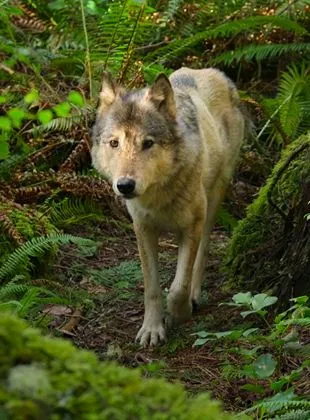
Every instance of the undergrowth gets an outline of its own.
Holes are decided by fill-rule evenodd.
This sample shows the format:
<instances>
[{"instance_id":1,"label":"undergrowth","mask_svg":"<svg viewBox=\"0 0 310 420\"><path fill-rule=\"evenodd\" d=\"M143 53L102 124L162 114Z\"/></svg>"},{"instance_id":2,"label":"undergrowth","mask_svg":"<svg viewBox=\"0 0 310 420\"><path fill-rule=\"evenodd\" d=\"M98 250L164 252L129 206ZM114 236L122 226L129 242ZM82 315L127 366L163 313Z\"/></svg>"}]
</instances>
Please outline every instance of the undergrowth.
<instances>
[{"instance_id":1,"label":"undergrowth","mask_svg":"<svg viewBox=\"0 0 310 420\"><path fill-rule=\"evenodd\" d=\"M224 362L222 366L222 377L232 381L245 380L246 384L240 385L240 390L257 395L260 400L244 411L243 414L249 414L258 419L308 419L310 412L310 401L307 395L297 394L294 389L297 379L308 376L310 369L310 345L302 341L303 333L310 327L310 314L309 299L306 295L291 299L291 306L285 311L274 317L268 312L269 308L277 302L277 297L264 294L253 295L249 292L234 295L231 302L219 304L244 309L239 313L245 322L238 328L222 332L200 331L194 334L198 336L193 345L197 347L203 346L207 343L216 345L218 340L225 342L226 352L235 354L238 358L238 365ZM283 364L285 357L289 357L292 353L299 361L299 368L289 368L283 375Z\"/></svg>"},{"instance_id":2,"label":"undergrowth","mask_svg":"<svg viewBox=\"0 0 310 420\"><path fill-rule=\"evenodd\" d=\"M92 258L97 252L98 244L66 233L76 225L104 223L127 227L128 221L123 205L114 197L111 186L91 168L90 149L91 145L90 132L95 115L102 70L110 70L121 84L134 89L151 82L160 71L168 74L182 65L199 68L217 65L232 77L243 90L244 103L255 113L257 135L244 146L245 151L251 150L274 162L280 151L309 130L310 91L309 74L309 5L302 1L251 2L244 0L229 2L199 0L195 3L182 0L146 1L74 1L54 0L47 3L41 0L0 0L0 228L0 311L10 311L41 324L45 305L87 306L90 299L87 292L65 281L78 273L86 273L92 282L118 291L124 300L132 298L135 285L140 281L141 273L137 262L124 262L117 267L89 270L74 260L66 273L53 272L52 265L59 252L78 247L80 258ZM279 397L280 401L264 401L251 410L262 416L272 411L283 418L301 418L308 408L289 393ZM217 220L227 231L234 231L236 219L223 206ZM238 336L240 331L221 335L230 338ZM225 375L234 375L233 368L226 366ZM199 339L217 338L214 334ZM248 337L254 337L257 332L252 330ZM246 339L244 330L238 339ZM236 375L243 375L242 369Z\"/></svg>"}]
</instances>

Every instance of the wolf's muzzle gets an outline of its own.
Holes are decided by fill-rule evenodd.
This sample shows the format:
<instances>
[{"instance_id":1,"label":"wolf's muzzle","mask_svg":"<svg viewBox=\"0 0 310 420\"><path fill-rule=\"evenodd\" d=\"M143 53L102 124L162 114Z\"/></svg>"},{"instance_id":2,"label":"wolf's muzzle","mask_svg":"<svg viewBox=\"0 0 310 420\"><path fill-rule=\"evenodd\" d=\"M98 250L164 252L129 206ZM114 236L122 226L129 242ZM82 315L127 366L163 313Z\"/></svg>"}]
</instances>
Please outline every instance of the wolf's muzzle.
<instances>
[{"instance_id":1,"label":"wolf's muzzle","mask_svg":"<svg viewBox=\"0 0 310 420\"><path fill-rule=\"evenodd\" d=\"M117 184L117 188L122 195L126 198L131 198L134 196L134 192L136 184L134 179L125 177L122 177L118 179Z\"/></svg>"}]
</instances>

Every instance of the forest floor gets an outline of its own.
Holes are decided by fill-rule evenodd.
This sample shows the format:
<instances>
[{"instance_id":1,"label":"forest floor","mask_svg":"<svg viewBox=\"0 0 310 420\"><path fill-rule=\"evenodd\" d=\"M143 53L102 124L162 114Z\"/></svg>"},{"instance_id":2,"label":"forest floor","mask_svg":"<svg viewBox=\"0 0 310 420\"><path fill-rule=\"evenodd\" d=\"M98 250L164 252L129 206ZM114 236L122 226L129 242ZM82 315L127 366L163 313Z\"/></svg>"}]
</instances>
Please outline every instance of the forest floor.
<instances>
[{"instance_id":1,"label":"forest floor","mask_svg":"<svg viewBox=\"0 0 310 420\"><path fill-rule=\"evenodd\" d=\"M211 243L199 311L195 313L190 321L168 332L168 342L156 348L141 348L134 340L142 323L144 310L143 299L143 281L135 236L129 219L118 220L108 217L101 223L87 221L82 225L70 228L70 233L94 240L95 246L79 249L72 245L63 248L54 266L55 277L59 283L70 287L73 292L68 305L51 305L44 310L43 316L48 315L48 322L53 334L59 334L70 339L79 347L94 351L101 360L114 360L127 367L139 367L147 377L163 377L173 382L181 382L190 393L209 392L213 398L221 400L226 410L237 412L247 409L260 399L274 394L267 379L263 380L250 378L244 372L246 361L241 349L250 352L262 348L272 352L279 363L275 375L278 379L298 368L303 360L297 355L286 355L270 342L247 339L235 341L226 339L210 341L201 346L194 346L198 331L219 332L246 327L262 327L258 318L244 320L240 315L240 310L220 303L229 302L235 293L248 291L229 283L221 270L221 264L227 248L229 234L220 226L216 224L211 237ZM164 297L174 277L177 259L177 247L173 236L167 235L160 239L160 275ZM225 206L238 218L244 217L244 210L255 194L257 187L250 186L250 190L244 188L245 183L236 181ZM294 383L296 392L305 395L310 391L310 384L306 377L308 369ZM75 292L84 294L74 301ZM310 338L308 334L303 340L310 343Z\"/></svg>"},{"instance_id":2,"label":"forest floor","mask_svg":"<svg viewBox=\"0 0 310 420\"><path fill-rule=\"evenodd\" d=\"M222 400L226 409L230 411L239 411L248 407L259 397L253 393L240 390L241 385L250 382L240 378L231 378L225 374L225 366L238 366L241 358L234 349L233 344L221 341L209 343L201 347L192 347L197 336L192 335L199 331L217 332L230 329L241 323L242 319L236 309L228 306L219 307L219 303L228 302L234 293L231 287L225 286L224 276L220 271L220 264L228 242L228 234L216 227L212 235L212 243L206 271L206 277L199 309L187 323L169 332L167 343L156 348L144 349L135 343L135 337L143 319L143 283L135 237L131 227L112 222L101 225L78 227L73 233L100 241L99 246L88 253L82 252L72 247L66 248L59 258L55 267L58 277L74 288L84 289L89 293L90 299L86 299L84 307L76 310L56 306L49 312L55 315L50 327L60 330L80 347L95 351L101 359L115 360L126 366L142 368L146 376L164 377L171 381L179 381L191 392L209 391L214 398ZM160 244L160 272L165 296L174 276L177 256L177 251L173 236L162 237Z\"/></svg>"}]
</instances>

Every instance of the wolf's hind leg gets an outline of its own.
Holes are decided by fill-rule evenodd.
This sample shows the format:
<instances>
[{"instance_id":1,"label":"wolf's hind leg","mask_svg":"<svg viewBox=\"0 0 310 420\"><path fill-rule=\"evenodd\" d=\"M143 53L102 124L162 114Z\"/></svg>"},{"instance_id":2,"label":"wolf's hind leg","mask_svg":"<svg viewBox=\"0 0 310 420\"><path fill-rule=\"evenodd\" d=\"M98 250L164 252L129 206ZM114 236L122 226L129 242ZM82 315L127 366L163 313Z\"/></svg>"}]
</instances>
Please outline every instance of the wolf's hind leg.
<instances>
[{"instance_id":1,"label":"wolf's hind leg","mask_svg":"<svg viewBox=\"0 0 310 420\"><path fill-rule=\"evenodd\" d=\"M197 308L199 297L200 297L202 281L203 281L209 247L210 237L211 232L216 220L216 214L221 203L224 197L228 181L218 180L212 190L208 197L207 211L207 215L205 223L201 240L194 265L192 282L191 289L191 297L193 309Z\"/></svg>"},{"instance_id":2,"label":"wolf's hind leg","mask_svg":"<svg viewBox=\"0 0 310 420\"><path fill-rule=\"evenodd\" d=\"M172 324L178 324L190 318L192 313L192 309L191 296L190 298L193 268L202 232L204 222L203 220L199 220L189 229L182 233L182 236L179 244L177 270L175 278L171 286L168 296L168 306L169 316L168 321Z\"/></svg>"},{"instance_id":3,"label":"wolf's hind leg","mask_svg":"<svg viewBox=\"0 0 310 420\"><path fill-rule=\"evenodd\" d=\"M144 297L145 311L143 324L138 333L136 339L142 346L155 346L161 341L165 341L166 339L165 330L163 322L163 317L162 298L159 280L158 267L158 232L146 226L134 223L134 226L137 239L143 274L144 280Z\"/></svg>"}]
</instances>

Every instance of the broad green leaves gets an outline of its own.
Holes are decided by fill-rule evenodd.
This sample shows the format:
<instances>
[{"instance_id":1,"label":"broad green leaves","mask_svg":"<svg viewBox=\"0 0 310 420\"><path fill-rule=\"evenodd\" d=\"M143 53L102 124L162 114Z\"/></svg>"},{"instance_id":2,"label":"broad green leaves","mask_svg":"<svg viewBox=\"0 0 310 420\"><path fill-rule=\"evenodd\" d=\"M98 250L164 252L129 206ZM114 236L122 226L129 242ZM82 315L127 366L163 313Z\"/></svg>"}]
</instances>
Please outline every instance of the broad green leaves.
<instances>
[{"instance_id":1,"label":"broad green leaves","mask_svg":"<svg viewBox=\"0 0 310 420\"><path fill-rule=\"evenodd\" d=\"M257 358L253 364L254 371L256 376L261 379L264 379L270 377L274 372L277 364L270 353L266 353L268 354L263 354Z\"/></svg>"},{"instance_id":2,"label":"broad green leaves","mask_svg":"<svg viewBox=\"0 0 310 420\"><path fill-rule=\"evenodd\" d=\"M258 330L258 328L249 328L251 329L241 330L233 330L221 332L215 332L215 333L203 331L198 332L192 335L197 335L199 338L194 342L193 346L200 346L205 344L206 342L211 341L218 339L226 338L231 340L235 340L240 338L243 337L247 337L249 336Z\"/></svg>"},{"instance_id":3,"label":"broad green leaves","mask_svg":"<svg viewBox=\"0 0 310 420\"><path fill-rule=\"evenodd\" d=\"M15 108L10 109L7 113L8 116L11 120L12 124L14 128L20 128L22 124L22 122L26 117L26 113L23 109L15 107Z\"/></svg>"},{"instance_id":4,"label":"broad green leaves","mask_svg":"<svg viewBox=\"0 0 310 420\"><path fill-rule=\"evenodd\" d=\"M37 113L37 117L41 124L46 124L52 120L53 119L53 115L52 111L48 110L42 110Z\"/></svg>"},{"instance_id":5,"label":"broad green leaves","mask_svg":"<svg viewBox=\"0 0 310 420\"><path fill-rule=\"evenodd\" d=\"M71 91L68 96L67 100L55 105L50 109L40 109L40 95L38 90L33 89L24 96L24 103L19 107L10 108L5 115L0 116L0 160L7 159L10 155L10 143L11 139L15 140L22 133L24 122L30 121L32 125L45 125L52 121L55 118L67 118L71 116L71 112L86 105L83 97L79 92ZM8 95L0 95L0 103L8 103ZM23 142L18 143L23 147Z\"/></svg>"},{"instance_id":6,"label":"broad green leaves","mask_svg":"<svg viewBox=\"0 0 310 420\"><path fill-rule=\"evenodd\" d=\"M232 299L234 303L224 303L220 305L234 306L239 307L243 306L247 308L247 311L243 311L239 314L244 318L252 314L257 314L263 317L268 313L263 309L272 305L277 302L278 298L274 296L268 296L267 294L263 293L252 296L251 292L247 292L245 293L239 293L234 295Z\"/></svg>"},{"instance_id":7,"label":"broad green leaves","mask_svg":"<svg viewBox=\"0 0 310 420\"><path fill-rule=\"evenodd\" d=\"M53 107L53 109L55 112L57 116L57 117L61 117L65 118L69 116L71 107L70 108L70 104L67 102L63 102L59 104L58 104Z\"/></svg>"},{"instance_id":8,"label":"broad green leaves","mask_svg":"<svg viewBox=\"0 0 310 420\"><path fill-rule=\"evenodd\" d=\"M68 96L68 101L74 105L80 107L82 107L84 104L84 100L82 96L79 92L73 91L71 91Z\"/></svg>"},{"instance_id":9,"label":"broad green leaves","mask_svg":"<svg viewBox=\"0 0 310 420\"><path fill-rule=\"evenodd\" d=\"M11 119L5 116L0 116L0 129L4 131L10 131L12 127L12 123Z\"/></svg>"},{"instance_id":10,"label":"broad green leaves","mask_svg":"<svg viewBox=\"0 0 310 420\"><path fill-rule=\"evenodd\" d=\"M39 92L36 90L34 89L29 92L29 93L25 95L24 100L27 105L33 104L34 102L39 100Z\"/></svg>"}]
</instances>

